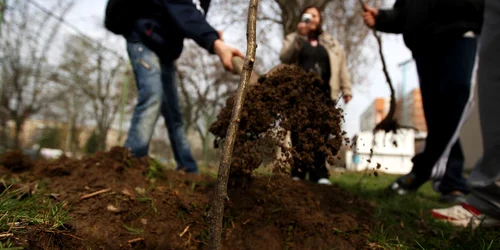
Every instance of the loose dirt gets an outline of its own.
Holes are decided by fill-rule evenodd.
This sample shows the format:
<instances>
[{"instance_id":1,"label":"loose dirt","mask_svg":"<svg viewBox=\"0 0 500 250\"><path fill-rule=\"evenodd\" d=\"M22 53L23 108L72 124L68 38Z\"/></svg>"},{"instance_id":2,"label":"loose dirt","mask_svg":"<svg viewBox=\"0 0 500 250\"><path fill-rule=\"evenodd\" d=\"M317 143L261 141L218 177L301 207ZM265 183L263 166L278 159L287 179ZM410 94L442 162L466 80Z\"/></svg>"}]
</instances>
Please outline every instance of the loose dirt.
<instances>
[{"instance_id":1,"label":"loose dirt","mask_svg":"<svg viewBox=\"0 0 500 250\"><path fill-rule=\"evenodd\" d=\"M342 111L331 98L329 84L324 82L315 73L307 72L295 66L285 65L279 69L259 79L259 83L248 87L245 101L243 107L235 143L231 169L231 176L239 176L249 174L254 170L259 167L265 157L277 158L273 165L275 172L288 172L287 165L293 165L295 161L300 161L302 165L308 165L312 167L316 152L323 152L330 163L341 148L346 133L340 128L343 120ZM217 148L223 144L232 113L234 98L230 97L218 116L218 120L211 125L210 132L216 136L214 144ZM289 149L283 143L287 130L296 135L297 139ZM284 157L280 158L274 157L276 148L281 148ZM280 121L279 126L276 121Z\"/></svg>"},{"instance_id":2,"label":"loose dirt","mask_svg":"<svg viewBox=\"0 0 500 250\"><path fill-rule=\"evenodd\" d=\"M15 177L27 184L40 183L32 193L45 195L63 204L71 218L64 227L50 231L40 226L29 226L23 229L14 229L12 240L26 249L208 249L209 232L207 213L210 207L210 201L215 185L215 179L207 175L192 176L172 171L160 171L150 158L134 159L124 148L114 148L108 152L101 152L81 160L61 159L51 162L40 162L20 173L12 173L2 176L9 179ZM244 187L237 185L229 185L229 201L226 206L224 222L224 244L226 249L370 249L366 237L372 225L372 206L336 186L324 186L303 182L292 181L288 176L276 175L270 177L258 177L250 179ZM20 155L11 154L3 157L13 161ZM103 190L103 192L89 198L81 197Z\"/></svg>"}]
</instances>

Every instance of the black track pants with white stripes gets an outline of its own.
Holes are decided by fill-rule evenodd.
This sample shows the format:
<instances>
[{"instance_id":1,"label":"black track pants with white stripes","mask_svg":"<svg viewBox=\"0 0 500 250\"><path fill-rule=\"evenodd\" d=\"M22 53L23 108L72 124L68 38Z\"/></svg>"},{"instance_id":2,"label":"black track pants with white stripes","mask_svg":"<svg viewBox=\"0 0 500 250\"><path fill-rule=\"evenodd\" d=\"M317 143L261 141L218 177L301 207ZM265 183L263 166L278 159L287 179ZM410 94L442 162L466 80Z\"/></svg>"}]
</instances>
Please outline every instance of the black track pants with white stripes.
<instances>
[{"instance_id":1,"label":"black track pants with white stripes","mask_svg":"<svg viewBox=\"0 0 500 250\"><path fill-rule=\"evenodd\" d=\"M422 184L430 179L434 180L434 187L437 192L445 193L456 191L469 192L462 174L464 165L464 157L459 138L461 128L467 118L473 103L473 92L472 79L475 62L477 45L477 39L473 37L464 37L453 41L449 41L423 50L413 54L417 67L425 116L428 130L428 134L424 151L412 159L414 165L412 171L417 177L416 181Z\"/></svg>"}]
</instances>

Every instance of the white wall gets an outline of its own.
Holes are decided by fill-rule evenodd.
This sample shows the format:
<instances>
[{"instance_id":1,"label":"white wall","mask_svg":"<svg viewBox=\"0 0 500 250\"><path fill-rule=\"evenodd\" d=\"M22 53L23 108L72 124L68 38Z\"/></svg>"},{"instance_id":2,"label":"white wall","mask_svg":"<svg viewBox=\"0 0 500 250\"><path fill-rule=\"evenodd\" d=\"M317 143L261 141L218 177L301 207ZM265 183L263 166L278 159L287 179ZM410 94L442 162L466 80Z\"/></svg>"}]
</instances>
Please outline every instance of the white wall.
<instances>
[{"instance_id":1,"label":"white wall","mask_svg":"<svg viewBox=\"0 0 500 250\"><path fill-rule=\"evenodd\" d=\"M414 138L415 138L413 130L400 130L397 134L378 132L375 135L375 146L373 146L373 156L370 162L368 162L372 148L373 138L373 133L369 132L362 132L358 134L358 137L353 148L353 155L359 155L361 159L357 164L351 161L351 164L347 164L347 171L363 171L367 169L394 174L405 174L410 172L412 167L411 159L414 155ZM397 145L394 145L393 141L397 141ZM380 163L380 166L377 170L377 167Z\"/></svg>"}]
</instances>

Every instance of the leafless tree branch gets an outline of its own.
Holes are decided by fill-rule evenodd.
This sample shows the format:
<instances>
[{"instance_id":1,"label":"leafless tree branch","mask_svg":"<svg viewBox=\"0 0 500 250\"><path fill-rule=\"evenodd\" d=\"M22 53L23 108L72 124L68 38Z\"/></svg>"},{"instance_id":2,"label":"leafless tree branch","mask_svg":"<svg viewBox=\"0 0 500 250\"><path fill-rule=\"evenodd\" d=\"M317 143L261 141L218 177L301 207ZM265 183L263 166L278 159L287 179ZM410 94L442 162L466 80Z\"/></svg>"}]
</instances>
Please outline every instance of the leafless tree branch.
<instances>
[{"instance_id":1,"label":"leafless tree branch","mask_svg":"<svg viewBox=\"0 0 500 250\"><path fill-rule=\"evenodd\" d=\"M233 113L228 130L226 140L222 152L218 175L217 184L210 211L211 249L218 250L222 250L222 243L221 239L222 229L222 221L224 209L224 202L229 199L227 195L227 187L234 143L236 133L239 123L239 119L241 111L245 98L245 91L251 76L255 59L257 45L256 40L256 32L257 12L259 0L251 0L249 6L247 29L247 49L244 67L240 80L240 84L236 95Z\"/></svg>"}]
</instances>

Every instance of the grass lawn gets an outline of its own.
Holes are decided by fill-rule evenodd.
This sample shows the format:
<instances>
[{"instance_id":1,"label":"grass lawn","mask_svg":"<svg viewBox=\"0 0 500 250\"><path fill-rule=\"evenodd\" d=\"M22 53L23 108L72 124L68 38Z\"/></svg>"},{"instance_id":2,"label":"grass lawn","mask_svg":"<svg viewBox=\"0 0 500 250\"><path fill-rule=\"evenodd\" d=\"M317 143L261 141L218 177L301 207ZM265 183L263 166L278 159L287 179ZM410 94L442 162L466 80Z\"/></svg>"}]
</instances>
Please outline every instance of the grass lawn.
<instances>
[{"instance_id":1,"label":"grass lawn","mask_svg":"<svg viewBox=\"0 0 500 250\"><path fill-rule=\"evenodd\" d=\"M332 173L332 181L342 187L375 204L376 208L375 216L379 224L371 235L372 241L385 249L494 249L500 249L500 231L480 229L473 232L469 229L458 229L444 223L434 221L430 216L429 209L448 206L437 202L439 195L433 191L431 185L427 184L420 189L418 193L406 196L400 196L388 197L383 194L383 190L397 177L392 175L364 176L358 173Z\"/></svg>"},{"instance_id":2,"label":"grass lawn","mask_svg":"<svg viewBox=\"0 0 500 250\"><path fill-rule=\"evenodd\" d=\"M22 247L17 247L15 243L11 240L14 231L21 231L26 228L42 228L48 233L57 231L65 228L65 223L69 221L70 219L67 213L67 208L65 203L59 202L55 202L42 192L31 195L29 185L18 185L6 184L3 178L0 182L0 187L5 189L0 194L0 250L16 250L25 249ZM44 190L43 185L38 188Z\"/></svg>"}]
</instances>

